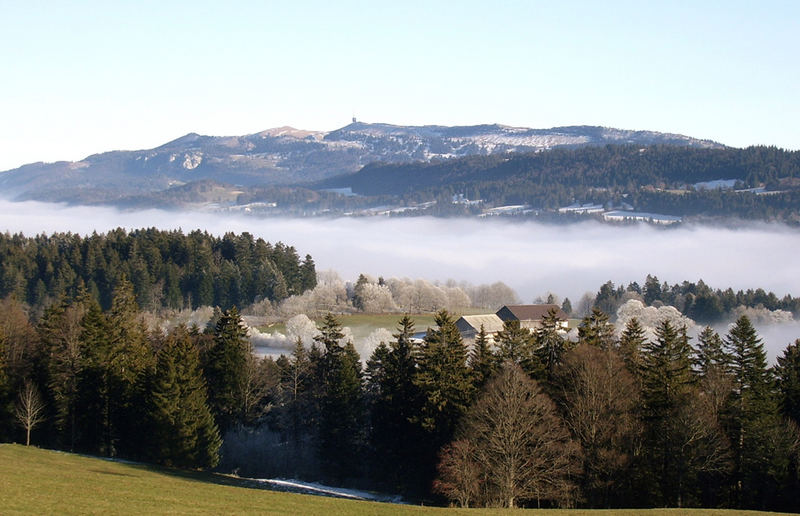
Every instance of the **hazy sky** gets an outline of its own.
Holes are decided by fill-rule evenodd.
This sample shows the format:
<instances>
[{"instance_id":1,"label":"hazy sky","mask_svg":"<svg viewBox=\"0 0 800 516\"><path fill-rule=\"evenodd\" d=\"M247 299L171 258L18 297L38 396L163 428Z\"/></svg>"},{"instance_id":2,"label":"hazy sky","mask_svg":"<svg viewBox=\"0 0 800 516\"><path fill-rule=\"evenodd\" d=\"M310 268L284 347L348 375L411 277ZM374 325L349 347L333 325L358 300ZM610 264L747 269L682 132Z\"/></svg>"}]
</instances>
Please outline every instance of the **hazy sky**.
<instances>
[{"instance_id":1,"label":"hazy sky","mask_svg":"<svg viewBox=\"0 0 800 516\"><path fill-rule=\"evenodd\" d=\"M800 148L800 65L800 1L552 2L516 1L433 1L173 2L161 0L128 2L0 0L0 171L34 161L74 160L106 150L150 148L189 132L218 135L246 134L281 125L328 130L346 125L353 114L364 121L403 124L456 124L497 123L533 127L586 124L682 133L735 146L770 144L792 149Z\"/></svg>"}]
</instances>

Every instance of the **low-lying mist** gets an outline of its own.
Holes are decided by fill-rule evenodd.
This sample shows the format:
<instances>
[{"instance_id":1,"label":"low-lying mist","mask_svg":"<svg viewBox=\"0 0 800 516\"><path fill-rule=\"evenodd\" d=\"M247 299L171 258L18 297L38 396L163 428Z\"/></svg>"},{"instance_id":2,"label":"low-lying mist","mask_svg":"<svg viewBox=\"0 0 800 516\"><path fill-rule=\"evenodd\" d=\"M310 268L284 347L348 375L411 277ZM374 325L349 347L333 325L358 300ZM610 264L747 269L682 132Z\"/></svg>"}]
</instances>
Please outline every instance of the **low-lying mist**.
<instances>
[{"instance_id":1,"label":"low-lying mist","mask_svg":"<svg viewBox=\"0 0 800 516\"><path fill-rule=\"evenodd\" d=\"M514 288L525 303L549 291L576 301L587 291L595 292L608 279L618 285L636 281L641 284L649 273L670 284L701 279L713 288L763 288L778 295L800 295L800 232L780 224L754 224L733 229L716 226L686 225L668 230L644 225L619 227L590 222L562 226L503 220L408 218L312 218L296 219L247 217L204 212L126 211L102 207L70 207L48 203L0 201L0 229L28 235L68 231L84 234L121 227L129 229L152 227L190 231L197 228L219 235L228 232L248 232L272 242L279 240L296 248L301 255L311 253L319 270L334 269L345 279L355 279L361 272L376 276L465 281L475 284L501 281ZM790 338L770 337L771 356L799 335Z\"/></svg>"}]
</instances>

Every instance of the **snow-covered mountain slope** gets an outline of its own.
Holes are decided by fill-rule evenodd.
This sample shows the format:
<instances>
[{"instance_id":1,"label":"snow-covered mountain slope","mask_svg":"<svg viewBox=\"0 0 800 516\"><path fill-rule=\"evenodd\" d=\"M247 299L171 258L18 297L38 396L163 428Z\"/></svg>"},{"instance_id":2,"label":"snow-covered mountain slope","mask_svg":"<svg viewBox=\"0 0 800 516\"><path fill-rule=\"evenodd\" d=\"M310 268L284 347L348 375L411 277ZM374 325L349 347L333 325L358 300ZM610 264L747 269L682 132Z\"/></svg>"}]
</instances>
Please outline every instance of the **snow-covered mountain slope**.
<instances>
[{"instance_id":1,"label":"snow-covered mountain slope","mask_svg":"<svg viewBox=\"0 0 800 516\"><path fill-rule=\"evenodd\" d=\"M111 201L120 197L160 191L173 186L204 180L236 185L297 185L353 172L372 162L400 163L512 152L534 152L560 147L630 143L639 145L664 144L718 149L720 144L679 135L645 131L634 131L588 126L561 127L549 129L533 129L494 125L460 126L402 126L354 122L331 132L300 130L289 127L281 127L243 136L205 136L191 133L153 149L134 151L114 151L90 156L78 162L36 163L0 173L0 190L5 197L81 203Z\"/></svg>"}]
</instances>

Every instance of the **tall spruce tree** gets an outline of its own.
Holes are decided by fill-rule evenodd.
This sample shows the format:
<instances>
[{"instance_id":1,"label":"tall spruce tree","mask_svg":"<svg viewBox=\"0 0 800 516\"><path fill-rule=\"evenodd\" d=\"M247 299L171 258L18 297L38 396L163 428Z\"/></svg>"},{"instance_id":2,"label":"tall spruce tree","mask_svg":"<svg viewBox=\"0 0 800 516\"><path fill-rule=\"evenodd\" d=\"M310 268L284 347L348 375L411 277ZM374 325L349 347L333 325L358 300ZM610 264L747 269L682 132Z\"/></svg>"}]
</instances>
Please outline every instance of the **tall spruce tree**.
<instances>
[{"instance_id":1,"label":"tall spruce tree","mask_svg":"<svg viewBox=\"0 0 800 516\"><path fill-rule=\"evenodd\" d=\"M341 345L344 335L340 324L336 317L329 313L324 320L315 341L324 346L325 351L320 364L320 376L323 383L320 404L320 417L318 447L323 474L330 479L340 481L358 476L360 471L364 433L364 401L362 387L362 375L360 358L351 342Z\"/></svg>"},{"instance_id":2,"label":"tall spruce tree","mask_svg":"<svg viewBox=\"0 0 800 516\"><path fill-rule=\"evenodd\" d=\"M58 434L57 441L71 451L75 450L77 438L77 422L78 384L82 368L84 367L84 357L81 352L81 333L83 329L81 322L86 313L89 303L88 294L85 293L70 303L65 301L54 305L46 310L38 326L40 338L47 351L48 388L53 400L55 411L55 426Z\"/></svg>"},{"instance_id":3,"label":"tall spruce tree","mask_svg":"<svg viewBox=\"0 0 800 516\"><path fill-rule=\"evenodd\" d=\"M490 346L489 338L486 332L483 324L481 324L480 329L476 336L475 341L469 356L469 366L472 372L473 378L473 383L476 390L480 391L488 380L498 369L500 363L497 357L493 352Z\"/></svg>"},{"instance_id":4,"label":"tall spruce tree","mask_svg":"<svg viewBox=\"0 0 800 516\"><path fill-rule=\"evenodd\" d=\"M287 358L282 356L277 362L281 373L281 390L282 398L278 412L279 426L287 440L292 444L295 454L299 456L303 442L307 439L317 424L317 416L312 412L311 385L313 376L312 365L307 352L300 337L298 337L291 355Z\"/></svg>"},{"instance_id":5,"label":"tall spruce tree","mask_svg":"<svg viewBox=\"0 0 800 516\"><path fill-rule=\"evenodd\" d=\"M642 360L643 402L643 415L646 428L646 455L647 473L653 477L650 486L655 497L666 506L680 506L686 485L686 467L681 446L683 442L680 424L680 413L692 397L691 351L685 331L676 328L666 319L656 327L656 340L645 344Z\"/></svg>"},{"instance_id":6,"label":"tall spruce tree","mask_svg":"<svg viewBox=\"0 0 800 516\"><path fill-rule=\"evenodd\" d=\"M147 375L155 365L155 356L148 344L145 325L137 304L132 284L123 277L118 286L114 291L111 308L108 313L109 329L108 337L111 341L111 353L108 364L111 381L111 390L116 409L111 412L112 424L119 439L119 452L130 457L136 457L141 446L142 431L145 409L142 403L144 396L144 382Z\"/></svg>"},{"instance_id":7,"label":"tall spruce tree","mask_svg":"<svg viewBox=\"0 0 800 516\"><path fill-rule=\"evenodd\" d=\"M697 347L694 360L695 369L700 376L705 376L713 370L727 371L729 358L725 351L723 341L719 335L710 327L707 325L697 337Z\"/></svg>"},{"instance_id":8,"label":"tall spruce tree","mask_svg":"<svg viewBox=\"0 0 800 516\"><path fill-rule=\"evenodd\" d=\"M775 447L775 436L779 431L778 408L762 342L748 318L744 315L738 319L725 338L725 349L730 359L730 368L733 378L733 391L729 399L725 421L733 452L734 466L732 487L734 504L740 508L763 509L768 507L780 481L777 477L783 473L776 471L776 460L783 458Z\"/></svg>"},{"instance_id":9,"label":"tall spruce tree","mask_svg":"<svg viewBox=\"0 0 800 516\"><path fill-rule=\"evenodd\" d=\"M113 414L117 407L114 395L112 374L109 367L113 354L113 348L109 338L110 322L97 303L92 301L81 321L80 353L84 361L83 366L80 370L77 387L77 447L83 451L110 456L116 455L117 432L112 422L116 420Z\"/></svg>"},{"instance_id":10,"label":"tall spruce tree","mask_svg":"<svg viewBox=\"0 0 800 516\"><path fill-rule=\"evenodd\" d=\"M536 353L535 336L528 329L521 326L520 321L515 319L504 322L503 329L497 332L494 337L497 349L497 358L500 363L508 361L520 365L524 371L534 378L540 379L544 377L544 369L541 359Z\"/></svg>"},{"instance_id":11,"label":"tall spruce tree","mask_svg":"<svg viewBox=\"0 0 800 516\"><path fill-rule=\"evenodd\" d=\"M534 339L536 349L536 353L544 367L547 375L548 380L552 378L556 367L561 363L564 352L566 351L567 343L561 332L560 321L555 310L551 308L543 318L540 327L535 330Z\"/></svg>"},{"instance_id":12,"label":"tall spruce tree","mask_svg":"<svg viewBox=\"0 0 800 516\"><path fill-rule=\"evenodd\" d=\"M218 430L207 404L207 390L200 366L199 355L185 326L179 326L170 333L158 355L157 365L149 381L148 398L148 418L150 430L147 444L150 460L170 466L197 468L211 468L218 463L221 441Z\"/></svg>"},{"instance_id":13,"label":"tall spruce tree","mask_svg":"<svg viewBox=\"0 0 800 516\"><path fill-rule=\"evenodd\" d=\"M780 507L782 510L800 512L800 498L795 495L800 491L800 338L784 350L783 355L778 357L774 370L777 383L780 407L782 414L786 418L785 433L788 437L794 439L793 448L789 450L786 476L783 487L784 497L788 500ZM790 493L794 494L795 496L785 496Z\"/></svg>"},{"instance_id":14,"label":"tall spruce tree","mask_svg":"<svg viewBox=\"0 0 800 516\"><path fill-rule=\"evenodd\" d=\"M579 342L582 343L595 346L601 349L611 349L615 347L616 341L614 334L614 327L609 321L608 315L601 310L595 307L590 315L583 318L578 328Z\"/></svg>"},{"instance_id":15,"label":"tall spruce tree","mask_svg":"<svg viewBox=\"0 0 800 516\"><path fill-rule=\"evenodd\" d=\"M413 379L420 394L419 411L413 416L424 436L420 441L418 451L420 464L424 465L417 478L420 485L430 485L436 474L435 466L437 453L453 436L459 421L470 405L473 399L473 388L470 371L467 365L467 351L452 315L445 310L441 310L434 317L435 327L429 328L418 351L418 367Z\"/></svg>"},{"instance_id":16,"label":"tall spruce tree","mask_svg":"<svg viewBox=\"0 0 800 516\"><path fill-rule=\"evenodd\" d=\"M450 440L460 418L468 408L473 398L473 391L469 370L467 366L467 351L453 318L445 309L435 315L436 328L429 328L419 352L418 369L415 378L417 387L421 390L422 404L419 420L423 429L430 433L438 447Z\"/></svg>"},{"instance_id":17,"label":"tall spruce tree","mask_svg":"<svg viewBox=\"0 0 800 516\"><path fill-rule=\"evenodd\" d=\"M778 388L780 395L780 404L782 412L785 416L800 426L800 339L797 339L794 343L789 345L784 351L782 356L777 357L777 363L774 369Z\"/></svg>"},{"instance_id":18,"label":"tall spruce tree","mask_svg":"<svg viewBox=\"0 0 800 516\"><path fill-rule=\"evenodd\" d=\"M248 355L252 352L246 329L237 308L233 307L222 314L214 330L213 345L208 349L204 358L204 371L209 391L209 404L221 433L229 430L241 421L242 411L241 387L246 370Z\"/></svg>"},{"instance_id":19,"label":"tall spruce tree","mask_svg":"<svg viewBox=\"0 0 800 516\"><path fill-rule=\"evenodd\" d=\"M416 347L412 341L414 330L413 320L407 314L398 323L397 333L393 334L394 339L379 356L378 349L373 355L373 360L380 360L381 366L380 375L370 377L371 389L373 396L371 408L371 432L369 442L373 445L375 470L387 487L402 492L420 495L426 487L418 484L420 466L418 449L424 436L413 420L418 413L420 402L420 393L415 383L416 367Z\"/></svg>"},{"instance_id":20,"label":"tall spruce tree","mask_svg":"<svg viewBox=\"0 0 800 516\"><path fill-rule=\"evenodd\" d=\"M638 319L634 317L627 322L623 331L620 337L619 346L619 351L627 369L637 378L641 371L642 362L641 357L643 347L646 341L645 331Z\"/></svg>"}]
</instances>

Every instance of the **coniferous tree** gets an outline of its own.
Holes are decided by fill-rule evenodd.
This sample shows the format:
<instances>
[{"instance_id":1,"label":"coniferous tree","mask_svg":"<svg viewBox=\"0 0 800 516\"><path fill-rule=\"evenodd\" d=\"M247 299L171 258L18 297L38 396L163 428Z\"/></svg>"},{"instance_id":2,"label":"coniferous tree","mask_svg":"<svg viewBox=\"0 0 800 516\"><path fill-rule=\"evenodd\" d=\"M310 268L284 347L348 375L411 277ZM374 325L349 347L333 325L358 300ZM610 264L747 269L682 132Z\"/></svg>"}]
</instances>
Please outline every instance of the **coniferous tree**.
<instances>
[{"instance_id":1,"label":"coniferous tree","mask_svg":"<svg viewBox=\"0 0 800 516\"><path fill-rule=\"evenodd\" d=\"M186 328L180 326L171 332L159 353L155 370L149 382L148 397L148 418L150 429L148 436L149 457L156 462L171 466L197 468L211 468L218 463L221 441L218 430L207 404L207 390L200 366L198 353Z\"/></svg>"},{"instance_id":2,"label":"coniferous tree","mask_svg":"<svg viewBox=\"0 0 800 516\"><path fill-rule=\"evenodd\" d=\"M782 356L777 357L777 363L774 369L778 388L780 395L780 405L782 413L797 424L800 425L800 338L793 343L789 345L784 351Z\"/></svg>"},{"instance_id":3,"label":"coniferous tree","mask_svg":"<svg viewBox=\"0 0 800 516\"><path fill-rule=\"evenodd\" d=\"M666 319L656 327L656 340L645 344L642 360L643 402L643 415L646 428L646 466L653 479L650 486L659 500L666 506L680 506L686 485L686 467L682 448L683 437L679 414L687 405L692 395L692 383L690 355L691 351L685 332L676 328Z\"/></svg>"},{"instance_id":4,"label":"coniferous tree","mask_svg":"<svg viewBox=\"0 0 800 516\"><path fill-rule=\"evenodd\" d=\"M353 297L352 302L354 307L360 311L364 311L364 299L363 295L364 289L369 282L364 274L360 274L355 285L353 289Z\"/></svg>"},{"instance_id":5,"label":"coniferous tree","mask_svg":"<svg viewBox=\"0 0 800 516\"><path fill-rule=\"evenodd\" d=\"M473 390L470 371L467 365L467 350L453 318L445 309L435 315L434 320L437 327L429 328L418 352L418 367L413 379L420 394L420 408L413 418L424 434L418 449L421 464L427 464L427 470L420 471L418 481L424 485L430 485L435 475L435 463L437 455L442 446L451 440L459 420L466 411L473 399Z\"/></svg>"},{"instance_id":6,"label":"coniferous tree","mask_svg":"<svg viewBox=\"0 0 800 516\"><path fill-rule=\"evenodd\" d=\"M498 331L494 337L497 349L497 358L500 363L508 361L519 365L532 377L542 379L544 374L544 370L542 362L536 351L535 336L526 328L521 327L519 320L513 319L504 322L502 330Z\"/></svg>"},{"instance_id":7,"label":"coniferous tree","mask_svg":"<svg viewBox=\"0 0 800 516\"><path fill-rule=\"evenodd\" d=\"M350 341L343 346L340 341L344 338L341 326L335 316L327 314L314 341L324 345L325 349L320 365L320 374L323 389L320 400L319 451L323 473L330 478L339 481L356 476L359 472L360 460L362 453L364 415L361 368L360 357Z\"/></svg>"},{"instance_id":8,"label":"coniferous tree","mask_svg":"<svg viewBox=\"0 0 800 516\"><path fill-rule=\"evenodd\" d=\"M476 391L480 391L491 376L495 374L500 364L499 360L490 348L489 338L482 323L476 338L469 356L469 366L473 375L473 383Z\"/></svg>"},{"instance_id":9,"label":"coniferous tree","mask_svg":"<svg viewBox=\"0 0 800 516\"><path fill-rule=\"evenodd\" d=\"M313 289L317 283L315 264L311 256L307 254L303 262L300 267L300 286L301 292Z\"/></svg>"},{"instance_id":10,"label":"coniferous tree","mask_svg":"<svg viewBox=\"0 0 800 516\"><path fill-rule=\"evenodd\" d=\"M638 319L634 317L627 322L625 328L620 336L619 347L620 354L629 372L638 377L641 371L642 361L642 350L646 340L645 331Z\"/></svg>"},{"instance_id":11,"label":"coniferous tree","mask_svg":"<svg viewBox=\"0 0 800 516\"><path fill-rule=\"evenodd\" d=\"M573 309L572 304L569 298L565 298L561 306L562 311L569 316L572 314Z\"/></svg>"},{"instance_id":12,"label":"coniferous tree","mask_svg":"<svg viewBox=\"0 0 800 516\"><path fill-rule=\"evenodd\" d=\"M369 441L374 448L374 455L378 473L390 489L398 489L403 492L411 492L418 495L423 493L427 486L421 486L417 481L420 468L418 451L423 435L413 420L418 413L420 401L420 393L415 383L416 367L416 347L411 340L414 332L414 324L411 318L406 315L401 319L393 340L382 352L376 351L373 355L373 360L381 363L381 375L370 375L372 399L371 414L371 433Z\"/></svg>"},{"instance_id":13,"label":"coniferous tree","mask_svg":"<svg viewBox=\"0 0 800 516\"><path fill-rule=\"evenodd\" d=\"M107 366L109 370L111 394L115 408L111 413L111 423L114 428L118 442L119 452L129 456L136 456L141 445L142 430L145 408L142 403L144 396L144 380L155 364L155 357L147 342L146 329L137 304L132 284L124 278L114 292L111 308L108 315L111 352Z\"/></svg>"},{"instance_id":14,"label":"coniferous tree","mask_svg":"<svg viewBox=\"0 0 800 516\"><path fill-rule=\"evenodd\" d=\"M563 355L566 350L566 341L562 335L561 331L560 322L554 309L551 309L543 318L540 327L536 329L534 334L535 352L543 365L547 374L547 379L552 379L553 374L557 365L561 363Z\"/></svg>"},{"instance_id":15,"label":"coniferous tree","mask_svg":"<svg viewBox=\"0 0 800 516\"><path fill-rule=\"evenodd\" d=\"M776 470L776 461L786 458L780 454L786 451L775 449L775 436L780 426L777 416L778 406L772 390L772 381L767 366L766 355L761 340L747 317L743 316L738 319L725 338L725 349L730 359L730 369L733 379L733 390L726 409L725 423L733 451L734 465L732 489L734 505L743 508L762 509L768 507L770 499L774 498L778 476L786 472Z\"/></svg>"},{"instance_id":16,"label":"coniferous tree","mask_svg":"<svg viewBox=\"0 0 800 516\"><path fill-rule=\"evenodd\" d=\"M240 423L242 400L241 387L246 370L248 357L251 353L251 345L247 336L247 331L236 307L224 312L215 327L213 344L206 352L204 371L209 389L209 404L218 426L223 433Z\"/></svg>"},{"instance_id":17,"label":"coniferous tree","mask_svg":"<svg viewBox=\"0 0 800 516\"><path fill-rule=\"evenodd\" d=\"M118 438L114 425L116 406L114 395L112 374L109 366L113 356L113 348L110 341L110 322L97 303L92 300L81 322L80 353L84 362L79 374L77 389L77 437L78 447L85 451L110 456L116 455L116 445Z\"/></svg>"},{"instance_id":18,"label":"coniferous tree","mask_svg":"<svg viewBox=\"0 0 800 516\"><path fill-rule=\"evenodd\" d=\"M291 355L287 358L282 356L277 362L281 372L281 390L282 396L281 405L278 411L279 426L287 440L291 443L295 456L299 456L304 442L309 439L318 422L317 414L313 411L312 384L314 373L309 355L303 344L302 339L298 337Z\"/></svg>"},{"instance_id":19,"label":"coniferous tree","mask_svg":"<svg viewBox=\"0 0 800 516\"><path fill-rule=\"evenodd\" d=\"M579 342L582 343L595 346L601 349L611 349L615 347L616 341L614 334L614 327L609 321L608 315L597 308L592 308L592 313L584 318L578 328L579 338Z\"/></svg>"},{"instance_id":20,"label":"coniferous tree","mask_svg":"<svg viewBox=\"0 0 800 516\"><path fill-rule=\"evenodd\" d=\"M460 334L451 315L445 309L436 314L434 319L437 326L428 330L419 352L418 369L415 378L423 399L420 422L423 428L434 436L434 440L440 445L449 440L452 436L458 421L470 404L473 394L469 370L467 366L467 351Z\"/></svg>"},{"instance_id":21,"label":"coniferous tree","mask_svg":"<svg viewBox=\"0 0 800 516\"><path fill-rule=\"evenodd\" d=\"M725 351L723 341L717 333L710 327L706 326L697 338L697 347L694 362L695 368L699 375L706 376L710 371L714 370L727 371L729 358Z\"/></svg>"},{"instance_id":22,"label":"coniferous tree","mask_svg":"<svg viewBox=\"0 0 800 516\"><path fill-rule=\"evenodd\" d=\"M781 412L786 419L784 427L789 438L794 440L788 448L788 455L787 474L782 486L783 497L787 501L779 507L787 511L800 511L800 499L795 496L786 497L786 494L800 492L800 339L786 347L782 356L777 357L777 363L774 369L777 385Z\"/></svg>"},{"instance_id":23,"label":"coniferous tree","mask_svg":"<svg viewBox=\"0 0 800 516\"><path fill-rule=\"evenodd\" d=\"M83 330L81 322L87 311L89 303L88 293L86 291L71 303L63 302L55 305L46 310L38 327L41 340L47 351L47 359L48 387L55 406L55 426L59 434L59 439L70 451L74 451L77 439L77 421L78 385L85 358L81 352L81 334Z\"/></svg>"}]
</instances>

